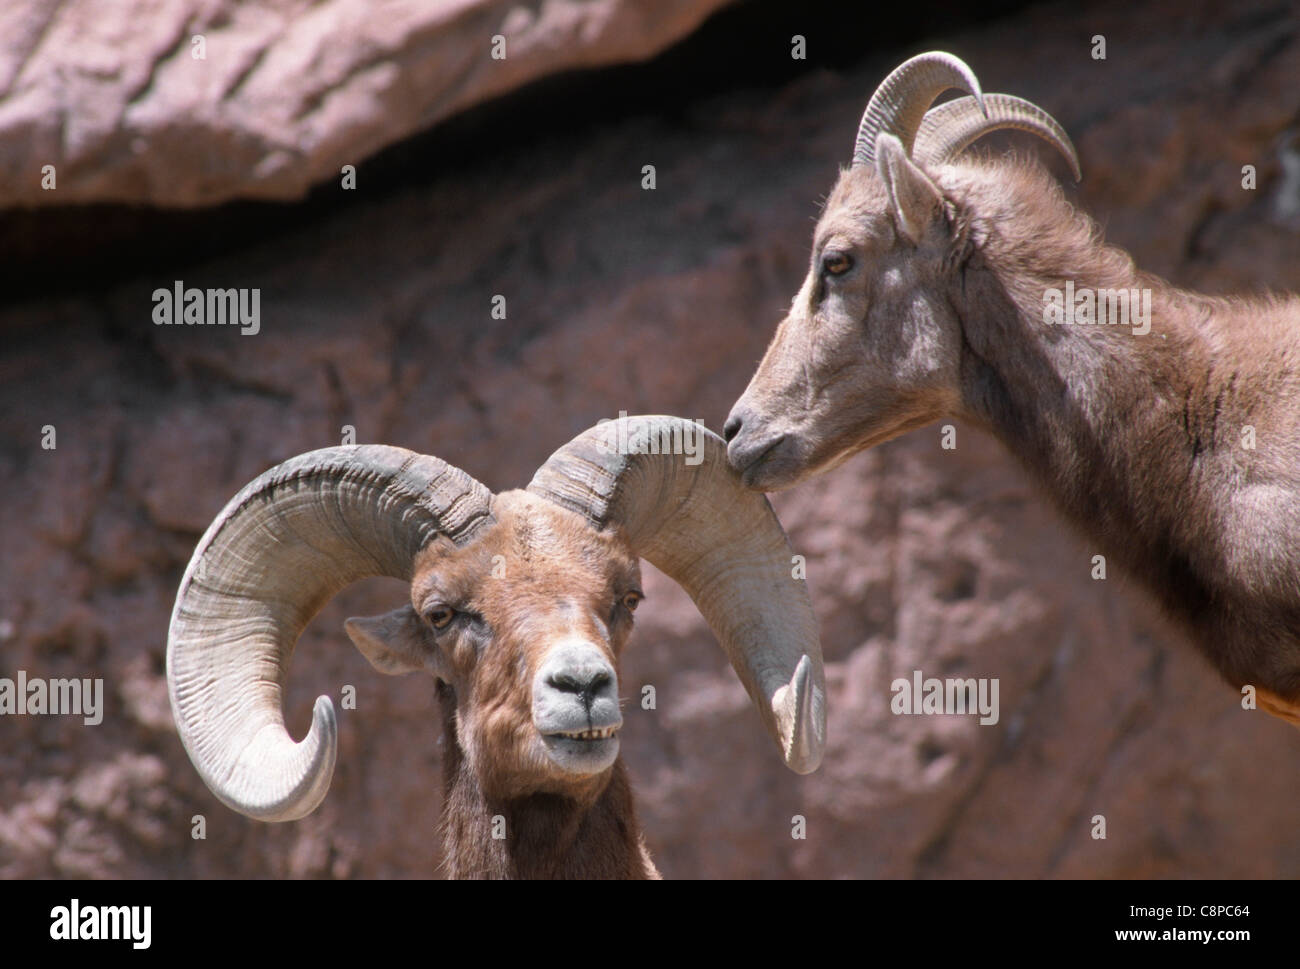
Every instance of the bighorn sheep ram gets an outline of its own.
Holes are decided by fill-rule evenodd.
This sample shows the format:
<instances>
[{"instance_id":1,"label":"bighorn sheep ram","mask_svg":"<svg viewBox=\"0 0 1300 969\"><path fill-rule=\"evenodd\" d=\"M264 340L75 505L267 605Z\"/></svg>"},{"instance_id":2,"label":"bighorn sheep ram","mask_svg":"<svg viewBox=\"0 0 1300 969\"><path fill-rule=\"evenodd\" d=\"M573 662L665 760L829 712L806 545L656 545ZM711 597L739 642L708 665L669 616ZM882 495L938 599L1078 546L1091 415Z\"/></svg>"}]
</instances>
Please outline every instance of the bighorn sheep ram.
<instances>
[{"instance_id":1,"label":"bighorn sheep ram","mask_svg":"<svg viewBox=\"0 0 1300 969\"><path fill-rule=\"evenodd\" d=\"M172 709L182 741L204 781L224 804L266 822L299 819L315 809L329 787L336 755L336 720L330 698L317 698L310 732L299 744L286 733L281 698L295 641L311 617L345 585L370 575L410 581L410 603L380 617L347 620L347 634L378 671L391 674L422 670L436 677L445 739L443 825L447 870L452 877L659 877L644 847L619 749L618 665L641 593L639 554L686 588L718 638L789 767L802 774L817 769L824 744L824 683L817 629L804 582L792 579L789 543L765 499L744 488L727 465L722 439L691 422L669 417L625 417L593 427L554 453L525 489L493 494L468 475L436 458L389 446L335 447L300 455L263 473L232 499L200 540L178 592L169 633L167 672ZM664 443L694 432L703 448L685 462Z\"/></svg>"},{"instance_id":2,"label":"bighorn sheep ram","mask_svg":"<svg viewBox=\"0 0 1300 969\"><path fill-rule=\"evenodd\" d=\"M971 68L951 54L932 52L904 62L874 92L860 124L851 168L842 171L816 226L810 273L724 428L731 464L753 489L780 490L841 463L850 455L951 415L991 430L1033 476L1068 519L1155 596L1230 683L1255 686L1260 708L1300 724L1300 298L1220 299L1185 291L1137 270L1126 252L1103 243L1096 224L1067 204L1059 187L1037 162L964 156L970 143L994 129L1015 128L1036 134L1061 153L1079 178L1078 158L1062 127L1040 107L1009 95L983 94ZM931 108L938 94L957 87L968 94Z\"/></svg>"}]
</instances>

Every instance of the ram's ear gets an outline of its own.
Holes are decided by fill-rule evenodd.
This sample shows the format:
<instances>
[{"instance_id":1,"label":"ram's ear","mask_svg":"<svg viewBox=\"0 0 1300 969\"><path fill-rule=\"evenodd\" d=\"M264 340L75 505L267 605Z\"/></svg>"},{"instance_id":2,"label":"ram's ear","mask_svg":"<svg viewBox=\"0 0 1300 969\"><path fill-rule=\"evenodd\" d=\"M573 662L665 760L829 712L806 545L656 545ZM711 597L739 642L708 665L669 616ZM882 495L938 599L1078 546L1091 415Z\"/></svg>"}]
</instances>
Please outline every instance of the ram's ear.
<instances>
[{"instance_id":1,"label":"ram's ear","mask_svg":"<svg viewBox=\"0 0 1300 969\"><path fill-rule=\"evenodd\" d=\"M390 675L421 671L426 671L436 676L441 676L437 650L415 610L409 604L381 615L372 617L353 617L346 620L343 626L353 643L378 672Z\"/></svg>"},{"instance_id":2,"label":"ram's ear","mask_svg":"<svg viewBox=\"0 0 1300 969\"><path fill-rule=\"evenodd\" d=\"M882 133L877 138L875 156L878 174L884 182L889 196L893 215L899 232L915 246L919 244L929 226L943 216L942 194L932 180L910 160L899 139L892 134Z\"/></svg>"}]
</instances>

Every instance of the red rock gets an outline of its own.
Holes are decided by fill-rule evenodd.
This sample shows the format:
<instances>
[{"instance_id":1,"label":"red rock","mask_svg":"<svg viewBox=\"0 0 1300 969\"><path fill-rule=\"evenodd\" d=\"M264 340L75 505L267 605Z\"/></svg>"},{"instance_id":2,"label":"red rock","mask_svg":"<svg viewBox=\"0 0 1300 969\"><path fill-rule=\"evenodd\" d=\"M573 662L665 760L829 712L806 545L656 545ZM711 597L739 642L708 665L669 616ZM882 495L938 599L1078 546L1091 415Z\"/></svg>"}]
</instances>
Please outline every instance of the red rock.
<instances>
[{"instance_id":1,"label":"red rock","mask_svg":"<svg viewBox=\"0 0 1300 969\"><path fill-rule=\"evenodd\" d=\"M682 124L654 118L529 146L526 156L341 210L321 224L185 272L194 283L264 287L260 335L152 328L148 293L161 279L9 310L5 330L22 336L0 361L0 509L0 617L13 625L0 647L7 668L106 677L106 722L94 729L46 718L0 719L0 877L412 877L438 870L439 754L428 679L376 677L341 632L344 617L388 609L404 599L400 583L374 579L347 589L317 617L298 646L286 697L290 732L305 733L313 698L354 684L359 706L341 714L339 762L331 792L316 815L291 825L261 825L216 803L188 762L162 705L164 637L177 583L200 532L244 481L288 455L338 442L341 424L354 424L359 439L436 452L496 488L521 487L555 446L620 409L701 417L717 430L803 277L816 205L847 158L864 99L902 53L888 49L843 76L820 73L770 97L721 96ZM785 770L706 627L683 592L647 566L647 599L622 671L624 697L656 686L656 711L628 703L624 748L649 846L666 877L1300 877L1295 838L1300 732L1252 712L1119 576L1091 580L1089 547L1066 530L995 441L959 425L956 451L940 448L938 426L917 431L773 501L807 567L828 663L829 747L820 771L800 778ZM1282 183L1278 141L1300 111L1300 39L1274 7L1139 1L1118 6L1108 63L1086 56L1099 19L1054 5L950 40L992 89L1033 97L1059 117L1082 150L1080 204L1145 266L1191 287L1300 289L1300 234L1268 217ZM999 678L1000 721L891 715L889 682L918 668L930 675ZM176 155L178 189L139 175L133 190L214 197L252 169L238 156L204 182ZM326 75L363 81L317 41L321 58L284 103L304 103ZM118 199L129 167L107 167L71 183ZM651 140L661 181L652 199L634 181ZM178 29L161 19L138 42L166 51ZM1197 57L1173 56L1181 34L1184 15L1195 25ZM1240 164L1259 158L1259 190L1239 189ZM39 450L39 427L58 425L58 451ZM494 293L508 295L508 319L489 318ZM207 840L190 839L192 815L207 817ZM806 840L791 838L793 815L806 818ZM1092 838L1094 815L1106 816L1107 839ZM73 147L94 143L77 121ZM139 115L164 108L146 92ZM284 186L272 165L258 184Z\"/></svg>"}]
</instances>

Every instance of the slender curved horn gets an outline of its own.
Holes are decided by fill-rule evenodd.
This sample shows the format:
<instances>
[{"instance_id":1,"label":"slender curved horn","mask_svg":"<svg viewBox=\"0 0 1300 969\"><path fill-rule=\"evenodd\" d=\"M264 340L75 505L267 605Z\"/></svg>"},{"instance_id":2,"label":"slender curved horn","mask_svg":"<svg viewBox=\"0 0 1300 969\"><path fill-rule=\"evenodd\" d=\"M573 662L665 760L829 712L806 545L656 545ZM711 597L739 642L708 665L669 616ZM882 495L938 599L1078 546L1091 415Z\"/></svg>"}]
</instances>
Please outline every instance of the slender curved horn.
<instances>
[{"instance_id":1,"label":"slender curved horn","mask_svg":"<svg viewBox=\"0 0 1300 969\"><path fill-rule=\"evenodd\" d=\"M685 587L718 639L790 768L804 774L819 766L825 743L825 686L817 624L804 580L792 578L792 549L766 498L745 488L727 463L725 442L701 425L672 416L625 417L591 428L555 452L537 472L527 490L584 516L594 526L621 525L635 551ZM696 458L668 453L667 441L697 442Z\"/></svg>"},{"instance_id":2,"label":"slender curved horn","mask_svg":"<svg viewBox=\"0 0 1300 969\"><path fill-rule=\"evenodd\" d=\"M927 112L917 133L912 157L918 164L944 164L951 161L980 137L995 130L1010 128L1032 133L1046 141L1059 151L1069 163L1076 181L1081 180L1081 171L1076 151L1064 128L1046 111L1029 101L1006 94L986 94L983 112L971 97L962 97L938 106Z\"/></svg>"},{"instance_id":3,"label":"slender curved horn","mask_svg":"<svg viewBox=\"0 0 1300 969\"><path fill-rule=\"evenodd\" d=\"M853 155L853 166L865 165L874 166L876 137L882 133L895 134L910 157L914 138L927 110L938 95L951 88L957 88L967 92L982 104L983 95L977 78L969 66L951 53L935 51L915 56L896 68L879 86L870 99L860 122Z\"/></svg>"},{"instance_id":4,"label":"slender curved horn","mask_svg":"<svg viewBox=\"0 0 1300 969\"><path fill-rule=\"evenodd\" d=\"M243 814L265 821L293 820L309 814L324 797L332 777L336 753L336 717L329 697L318 697L306 740L295 744L285 729L281 699L293 646L311 617L344 586L365 576L389 576L409 581L415 554L440 533L463 545L491 522L491 492L463 472L437 459L396 447L367 445L329 448L299 455L261 474L230 501L201 538L179 588L169 630L167 674L171 706L181 739L200 775L220 800Z\"/></svg>"}]
</instances>

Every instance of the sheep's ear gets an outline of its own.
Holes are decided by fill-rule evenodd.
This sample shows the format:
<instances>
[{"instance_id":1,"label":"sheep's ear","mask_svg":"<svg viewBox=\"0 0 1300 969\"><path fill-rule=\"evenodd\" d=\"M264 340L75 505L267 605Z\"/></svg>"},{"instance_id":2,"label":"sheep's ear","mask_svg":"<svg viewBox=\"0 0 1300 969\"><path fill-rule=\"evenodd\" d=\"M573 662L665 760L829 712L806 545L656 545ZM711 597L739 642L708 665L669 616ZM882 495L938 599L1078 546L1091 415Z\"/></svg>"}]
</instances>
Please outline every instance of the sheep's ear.
<instances>
[{"instance_id":1,"label":"sheep's ear","mask_svg":"<svg viewBox=\"0 0 1300 969\"><path fill-rule=\"evenodd\" d=\"M940 191L930 178L908 158L905 150L897 137L883 132L877 138L875 156L878 174L886 185L895 221L900 233L914 245L918 245L928 227L942 215L942 197Z\"/></svg>"},{"instance_id":2,"label":"sheep's ear","mask_svg":"<svg viewBox=\"0 0 1300 969\"><path fill-rule=\"evenodd\" d=\"M421 671L440 676L437 649L427 636L422 623L412 606L407 605L379 616L348 618L344 624L346 632L359 650L379 672L390 675Z\"/></svg>"}]
</instances>

